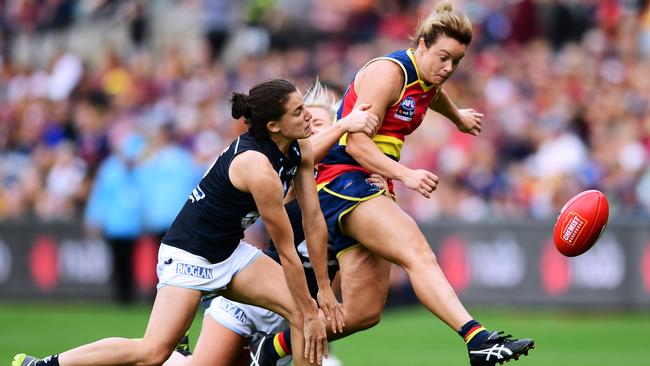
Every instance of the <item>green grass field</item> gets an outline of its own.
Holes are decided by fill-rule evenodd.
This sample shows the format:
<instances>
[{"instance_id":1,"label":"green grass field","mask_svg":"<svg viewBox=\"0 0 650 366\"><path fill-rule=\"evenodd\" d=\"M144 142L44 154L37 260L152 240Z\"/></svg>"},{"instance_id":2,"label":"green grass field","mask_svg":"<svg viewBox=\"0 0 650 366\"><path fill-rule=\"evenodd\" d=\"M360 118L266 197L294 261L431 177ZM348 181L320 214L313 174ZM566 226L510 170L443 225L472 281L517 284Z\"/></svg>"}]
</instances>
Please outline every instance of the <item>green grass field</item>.
<instances>
[{"instance_id":1,"label":"green grass field","mask_svg":"<svg viewBox=\"0 0 650 366\"><path fill-rule=\"evenodd\" d=\"M473 309L473 314L488 327L504 328L515 335L534 337L537 345L529 356L512 365L550 366L562 365L607 366L650 366L650 312L631 313L593 312L586 313L550 311L517 311ZM148 318L149 307L141 306L125 309L109 305L87 304L40 304L0 304L0 365L8 365L12 355L20 351L40 356L66 349L107 336L141 337ZM346 366L367 365L423 365L468 366L464 347L458 336L419 306L386 311L380 326L336 342L333 349ZM193 345L199 333L200 321L196 321L191 331Z\"/></svg>"}]
</instances>

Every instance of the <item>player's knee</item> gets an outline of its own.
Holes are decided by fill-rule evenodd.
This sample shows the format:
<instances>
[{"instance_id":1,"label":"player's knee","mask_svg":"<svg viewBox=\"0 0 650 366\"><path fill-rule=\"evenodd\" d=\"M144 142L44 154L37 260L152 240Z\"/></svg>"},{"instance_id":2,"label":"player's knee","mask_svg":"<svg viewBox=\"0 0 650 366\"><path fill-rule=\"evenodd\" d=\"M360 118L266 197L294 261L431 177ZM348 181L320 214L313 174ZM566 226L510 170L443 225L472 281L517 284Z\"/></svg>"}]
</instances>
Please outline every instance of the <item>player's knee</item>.
<instances>
[{"instance_id":1,"label":"player's knee","mask_svg":"<svg viewBox=\"0 0 650 366\"><path fill-rule=\"evenodd\" d=\"M143 343L140 348L140 352L139 357L140 361L137 365L148 366L159 366L163 364L171 355L173 351L167 347L160 345L147 345Z\"/></svg>"},{"instance_id":2,"label":"player's knee","mask_svg":"<svg viewBox=\"0 0 650 366\"><path fill-rule=\"evenodd\" d=\"M425 237L420 232L418 234L404 240L405 245L401 249L397 264L405 268L411 267L424 264L429 265L433 264L437 266L437 259Z\"/></svg>"},{"instance_id":3,"label":"player's knee","mask_svg":"<svg viewBox=\"0 0 650 366\"><path fill-rule=\"evenodd\" d=\"M413 244L403 252L402 261L402 267L408 270L413 268L417 268L421 266L438 266L438 261L429 244L423 236L414 240Z\"/></svg>"},{"instance_id":4,"label":"player's knee","mask_svg":"<svg viewBox=\"0 0 650 366\"><path fill-rule=\"evenodd\" d=\"M363 330L371 328L375 326L380 323L381 317L381 312L365 312L358 317L355 322L355 327L358 330Z\"/></svg>"},{"instance_id":5,"label":"player's knee","mask_svg":"<svg viewBox=\"0 0 650 366\"><path fill-rule=\"evenodd\" d=\"M284 316L291 326L302 327L303 321L303 314L296 308L291 308L287 310L287 314L288 315Z\"/></svg>"},{"instance_id":6,"label":"player's knee","mask_svg":"<svg viewBox=\"0 0 650 366\"><path fill-rule=\"evenodd\" d=\"M378 324L381 320L382 306L363 306L356 309L345 310L345 313L350 315L346 319L346 327L354 330L355 331L359 331L371 328Z\"/></svg>"}]
</instances>

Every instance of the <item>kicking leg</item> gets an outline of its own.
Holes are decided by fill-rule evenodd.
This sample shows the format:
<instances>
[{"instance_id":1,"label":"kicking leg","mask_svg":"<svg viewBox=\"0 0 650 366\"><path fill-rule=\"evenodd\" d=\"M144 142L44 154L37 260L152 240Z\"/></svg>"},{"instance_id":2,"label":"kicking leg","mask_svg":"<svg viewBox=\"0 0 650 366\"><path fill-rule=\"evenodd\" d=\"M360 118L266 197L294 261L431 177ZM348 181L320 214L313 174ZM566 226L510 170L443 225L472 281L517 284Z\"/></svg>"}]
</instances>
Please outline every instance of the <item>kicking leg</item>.
<instances>
[{"instance_id":1,"label":"kicking leg","mask_svg":"<svg viewBox=\"0 0 650 366\"><path fill-rule=\"evenodd\" d=\"M456 331L467 343L470 361L473 366L486 366L512 359L516 359L535 345L531 339L514 340L507 337L502 337L496 332L489 332L471 317L458 298L441 269L428 243L412 218L405 213L391 200L382 196L362 203L348 215L343 227L349 235L362 242L368 250L404 268L408 275L418 298L425 307Z\"/></svg>"},{"instance_id":2,"label":"kicking leg","mask_svg":"<svg viewBox=\"0 0 650 366\"><path fill-rule=\"evenodd\" d=\"M361 242L370 251L404 268L408 274L416 294L425 307L455 330L459 329L472 318L463 306L445 277L428 243L412 218L405 213L395 202L383 196L363 202L345 217L344 228L348 234Z\"/></svg>"}]
</instances>

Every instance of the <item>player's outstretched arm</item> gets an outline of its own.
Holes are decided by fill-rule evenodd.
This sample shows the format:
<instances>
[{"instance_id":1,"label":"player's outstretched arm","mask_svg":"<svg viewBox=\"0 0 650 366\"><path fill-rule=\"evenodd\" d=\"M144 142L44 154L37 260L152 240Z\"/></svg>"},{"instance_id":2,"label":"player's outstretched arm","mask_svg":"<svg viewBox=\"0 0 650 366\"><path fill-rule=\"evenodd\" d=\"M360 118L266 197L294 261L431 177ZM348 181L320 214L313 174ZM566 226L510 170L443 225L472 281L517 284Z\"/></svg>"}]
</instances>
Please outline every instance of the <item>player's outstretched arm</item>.
<instances>
[{"instance_id":1,"label":"player's outstretched arm","mask_svg":"<svg viewBox=\"0 0 650 366\"><path fill-rule=\"evenodd\" d=\"M378 126L378 117L370 111L370 104L362 104L355 107L353 111L343 118L320 132L309 139L312 145L314 153L314 161L317 162L321 160L325 157L332 146L346 133L360 132L365 134L371 136L375 133Z\"/></svg>"},{"instance_id":2,"label":"player's outstretched arm","mask_svg":"<svg viewBox=\"0 0 650 366\"><path fill-rule=\"evenodd\" d=\"M352 156L361 166L372 172L387 178L399 180L405 183L408 188L415 190L427 198L436 188L438 180L437 176L427 171L410 169L385 155L377 146L369 136L361 133L353 133L347 135L346 152ZM355 89L357 93L357 105L365 103L371 104L370 111L379 117L379 128L383 120L387 108L398 100L402 92L404 81L403 71L397 64L386 60L379 60L370 64L358 74L355 80Z\"/></svg>"},{"instance_id":3,"label":"player's outstretched arm","mask_svg":"<svg viewBox=\"0 0 650 366\"><path fill-rule=\"evenodd\" d=\"M278 250L283 269L288 287L303 317L303 328L305 343L305 357L311 361L320 363L323 353L327 354L327 340L326 331L318 316L318 309L316 303L309 294L304 271L294 245L292 228L287 214L283 204L283 195L282 186L277 174L266 157L261 153L253 151L247 151L237 156L231 164L229 172L230 179L235 187L245 192L247 191L252 194L259 212L272 239Z\"/></svg>"},{"instance_id":4,"label":"player's outstretched arm","mask_svg":"<svg viewBox=\"0 0 650 366\"><path fill-rule=\"evenodd\" d=\"M327 230L320 206L313 176L313 153L309 142L301 140L302 161L294 181L295 192L302 212L302 223L309 255L316 277L318 285L318 303L334 333L343 331L344 323L342 306L337 300L332 290L328 275L327 254Z\"/></svg>"},{"instance_id":5,"label":"player's outstretched arm","mask_svg":"<svg viewBox=\"0 0 650 366\"><path fill-rule=\"evenodd\" d=\"M484 115L472 109L459 109L444 90L440 89L439 95L431 101L429 108L441 114L446 117L454 123L460 131L476 136L481 132L482 128L481 123Z\"/></svg>"}]
</instances>

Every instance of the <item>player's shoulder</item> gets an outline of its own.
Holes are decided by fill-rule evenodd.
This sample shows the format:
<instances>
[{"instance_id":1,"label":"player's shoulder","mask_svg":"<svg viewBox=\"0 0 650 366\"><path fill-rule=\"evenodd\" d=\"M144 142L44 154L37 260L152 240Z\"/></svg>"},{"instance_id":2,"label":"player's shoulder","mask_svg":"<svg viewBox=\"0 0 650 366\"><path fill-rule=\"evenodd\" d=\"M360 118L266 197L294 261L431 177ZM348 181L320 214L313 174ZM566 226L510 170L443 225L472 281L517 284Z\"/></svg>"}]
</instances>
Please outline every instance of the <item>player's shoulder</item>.
<instances>
[{"instance_id":1,"label":"player's shoulder","mask_svg":"<svg viewBox=\"0 0 650 366\"><path fill-rule=\"evenodd\" d=\"M231 164L234 168L239 166L251 168L251 167L255 167L255 169L262 168L267 165L271 167L270 161L268 156L264 152L256 150L246 150L239 153L234 157Z\"/></svg>"},{"instance_id":2,"label":"player's shoulder","mask_svg":"<svg viewBox=\"0 0 650 366\"><path fill-rule=\"evenodd\" d=\"M405 79L405 72L398 64L392 61L383 59L379 59L371 63L359 72L355 80L355 90L358 95L367 95L384 96L387 100L394 100L401 94Z\"/></svg>"},{"instance_id":3,"label":"player's shoulder","mask_svg":"<svg viewBox=\"0 0 650 366\"><path fill-rule=\"evenodd\" d=\"M392 58L382 57L383 58L378 58L369 63L360 71L359 75L383 75L379 80L384 80L387 78L393 78L398 79L403 77L403 69L399 62Z\"/></svg>"},{"instance_id":4,"label":"player's shoulder","mask_svg":"<svg viewBox=\"0 0 650 366\"><path fill-rule=\"evenodd\" d=\"M252 150L247 150L234 157L229 168L229 174L232 184L238 189L244 192L249 192L256 187L272 185L278 180L278 176L267 156L258 151Z\"/></svg>"}]
</instances>

